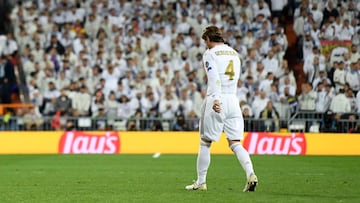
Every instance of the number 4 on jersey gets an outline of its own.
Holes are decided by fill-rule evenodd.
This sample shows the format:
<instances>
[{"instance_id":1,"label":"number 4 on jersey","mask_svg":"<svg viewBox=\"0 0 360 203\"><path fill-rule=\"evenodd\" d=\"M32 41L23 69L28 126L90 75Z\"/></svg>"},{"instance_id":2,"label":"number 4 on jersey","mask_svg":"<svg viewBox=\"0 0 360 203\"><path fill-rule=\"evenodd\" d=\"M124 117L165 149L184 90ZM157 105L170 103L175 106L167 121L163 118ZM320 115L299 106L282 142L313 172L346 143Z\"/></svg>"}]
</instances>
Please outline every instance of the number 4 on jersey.
<instances>
[{"instance_id":1,"label":"number 4 on jersey","mask_svg":"<svg viewBox=\"0 0 360 203\"><path fill-rule=\"evenodd\" d=\"M230 60L229 63L226 68L225 75L228 75L229 76L229 80L233 80L233 78L235 74L234 69L233 60Z\"/></svg>"}]
</instances>

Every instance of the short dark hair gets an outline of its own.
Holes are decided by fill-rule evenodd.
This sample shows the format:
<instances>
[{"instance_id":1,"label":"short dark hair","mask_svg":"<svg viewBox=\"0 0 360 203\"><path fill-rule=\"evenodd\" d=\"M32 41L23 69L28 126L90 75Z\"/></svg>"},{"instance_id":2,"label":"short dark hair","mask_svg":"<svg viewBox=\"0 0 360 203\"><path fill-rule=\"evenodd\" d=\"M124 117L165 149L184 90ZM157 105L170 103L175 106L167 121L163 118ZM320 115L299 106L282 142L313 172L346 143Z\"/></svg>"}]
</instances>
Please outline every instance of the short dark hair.
<instances>
[{"instance_id":1,"label":"short dark hair","mask_svg":"<svg viewBox=\"0 0 360 203\"><path fill-rule=\"evenodd\" d=\"M206 27L202 35L202 39L204 40L208 37L211 42L225 42L222 36L222 34L221 30L217 27L213 25L211 26Z\"/></svg>"}]
</instances>

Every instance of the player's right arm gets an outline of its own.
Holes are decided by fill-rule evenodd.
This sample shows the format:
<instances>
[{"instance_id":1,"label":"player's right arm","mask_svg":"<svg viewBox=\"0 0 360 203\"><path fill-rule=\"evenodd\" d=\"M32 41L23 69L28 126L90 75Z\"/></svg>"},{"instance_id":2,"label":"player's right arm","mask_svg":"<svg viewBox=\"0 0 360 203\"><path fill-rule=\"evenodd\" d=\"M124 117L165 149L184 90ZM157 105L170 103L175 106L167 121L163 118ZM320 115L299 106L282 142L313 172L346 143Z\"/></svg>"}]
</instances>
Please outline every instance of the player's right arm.
<instances>
[{"instance_id":1,"label":"player's right arm","mask_svg":"<svg viewBox=\"0 0 360 203\"><path fill-rule=\"evenodd\" d=\"M203 62L204 66L207 76L208 79L207 84L208 85L207 96L210 97L214 98L214 102L213 107L214 111L219 113L221 109L220 108L220 104L221 84L221 80L219 74L218 68L215 60L213 56L208 52L206 52L203 57Z\"/></svg>"}]
</instances>

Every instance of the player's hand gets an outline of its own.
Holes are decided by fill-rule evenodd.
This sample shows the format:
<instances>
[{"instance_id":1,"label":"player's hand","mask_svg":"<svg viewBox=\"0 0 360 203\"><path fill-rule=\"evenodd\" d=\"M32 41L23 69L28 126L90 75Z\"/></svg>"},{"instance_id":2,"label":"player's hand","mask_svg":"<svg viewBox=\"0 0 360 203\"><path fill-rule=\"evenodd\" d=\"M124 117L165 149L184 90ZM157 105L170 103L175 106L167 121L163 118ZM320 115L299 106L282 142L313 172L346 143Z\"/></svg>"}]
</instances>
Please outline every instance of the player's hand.
<instances>
[{"instance_id":1,"label":"player's hand","mask_svg":"<svg viewBox=\"0 0 360 203\"><path fill-rule=\"evenodd\" d=\"M219 100L215 100L213 104L213 109L215 112L220 113L221 111L220 101Z\"/></svg>"}]
</instances>

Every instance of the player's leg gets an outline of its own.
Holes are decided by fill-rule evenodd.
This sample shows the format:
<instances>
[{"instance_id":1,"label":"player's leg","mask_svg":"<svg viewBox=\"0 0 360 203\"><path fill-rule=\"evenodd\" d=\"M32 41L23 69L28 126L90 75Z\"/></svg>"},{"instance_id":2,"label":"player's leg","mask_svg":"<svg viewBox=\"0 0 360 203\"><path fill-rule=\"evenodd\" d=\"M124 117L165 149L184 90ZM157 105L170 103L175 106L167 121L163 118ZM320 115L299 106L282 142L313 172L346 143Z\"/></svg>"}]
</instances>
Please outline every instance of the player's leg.
<instances>
[{"instance_id":1,"label":"player's leg","mask_svg":"<svg viewBox=\"0 0 360 203\"><path fill-rule=\"evenodd\" d=\"M247 182L244 189L244 192L251 191L255 191L255 188L258 183L258 181L254 171L252 162L248 152L242 145L240 141L241 140L243 139L243 122L242 118L233 118L225 121L225 124L224 129L226 133L228 139L228 143L231 150L232 150L239 161L242 167L246 174L247 180Z\"/></svg>"},{"instance_id":2,"label":"player's leg","mask_svg":"<svg viewBox=\"0 0 360 203\"><path fill-rule=\"evenodd\" d=\"M206 182L206 177L207 173L210 163L210 151L211 141L206 140L201 138L200 145L197 160L197 180L192 184L185 187L188 190L205 190L207 189Z\"/></svg>"},{"instance_id":3,"label":"player's leg","mask_svg":"<svg viewBox=\"0 0 360 203\"><path fill-rule=\"evenodd\" d=\"M211 109L212 105L205 105L203 110L203 115L200 120L200 125L199 129L200 133L200 145L197 160L197 180L191 185L184 187L188 190L207 190L206 183L206 179L207 173L210 163L210 149L212 141L218 141L222 131L223 127L223 123L219 121L220 117ZM209 109L206 107L210 107Z\"/></svg>"},{"instance_id":4,"label":"player's leg","mask_svg":"<svg viewBox=\"0 0 360 203\"><path fill-rule=\"evenodd\" d=\"M247 151L242 145L239 140L228 140L229 144L229 146L236 156L245 172L246 173L247 181L243 191L246 192L250 192L255 191L256 185L257 187L258 181L257 176L256 176L254 171L252 162L248 152Z\"/></svg>"}]
</instances>

